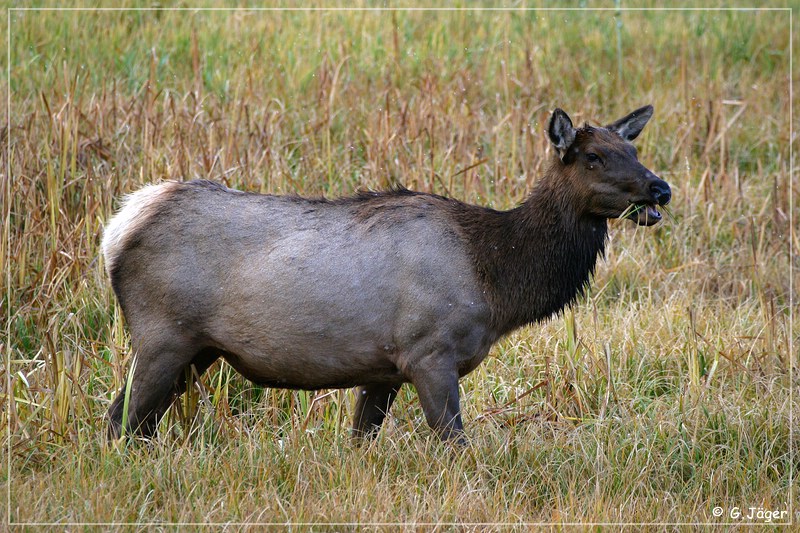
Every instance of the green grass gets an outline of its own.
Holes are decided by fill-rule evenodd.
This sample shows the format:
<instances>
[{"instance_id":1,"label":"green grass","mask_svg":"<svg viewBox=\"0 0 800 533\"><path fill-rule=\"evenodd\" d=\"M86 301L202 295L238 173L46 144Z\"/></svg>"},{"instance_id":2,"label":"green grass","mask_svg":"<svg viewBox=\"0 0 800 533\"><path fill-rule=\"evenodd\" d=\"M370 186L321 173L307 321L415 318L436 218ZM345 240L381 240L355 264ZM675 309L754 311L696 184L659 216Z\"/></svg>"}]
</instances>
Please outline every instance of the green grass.
<instances>
[{"instance_id":1,"label":"green grass","mask_svg":"<svg viewBox=\"0 0 800 533\"><path fill-rule=\"evenodd\" d=\"M797 390L797 353L791 353L790 283L798 242L789 219L799 189L789 169L788 12L623 12L619 27L613 11L444 12L11 11L10 78L2 55L3 86L10 94L10 130L3 132L11 195L3 195L4 321L2 381L3 439L12 452L0 469L0 484L10 500L6 522L142 522L297 523L368 522L471 523L726 522L711 515L713 507L786 509L798 456L790 454L790 388ZM652 229L614 220L605 261L601 263L589 294L561 317L520 330L497 344L488 360L461 383L469 448L455 449L438 443L426 426L413 387L404 387L378 440L358 448L347 437L354 400L350 391L290 392L255 387L219 363L167 413L155 443L106 442L105 411L125 381L131 361L127 334L99 257L99 235L122 194L151 181L203 177L252 191L335 196L397 183L505 210L524 200L551 155L543 129L553 107L563 107L576 122L605 123L650 102L657 114L636 142L642 162L672 184L674 196L667 219Z\"/></svg>"}]
</instances>

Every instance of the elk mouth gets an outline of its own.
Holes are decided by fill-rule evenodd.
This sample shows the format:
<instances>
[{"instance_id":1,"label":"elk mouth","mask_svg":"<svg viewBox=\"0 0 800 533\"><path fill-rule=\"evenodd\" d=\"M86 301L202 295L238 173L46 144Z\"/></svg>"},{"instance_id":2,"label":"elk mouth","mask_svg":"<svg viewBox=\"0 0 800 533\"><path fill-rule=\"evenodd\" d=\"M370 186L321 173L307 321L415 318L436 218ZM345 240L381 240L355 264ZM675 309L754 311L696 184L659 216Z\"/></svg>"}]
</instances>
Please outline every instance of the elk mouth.
<instances>
[{"instance_id":1,"label":"elk mouth","mask_svg":"<svg viewBox=\"0 0 800 533\"><path fill-rule=\"evenodd\" d=\"M635 222L641 226L652 226L661 220L662 216L655 204L647 203L631 203L623 216Z\"/></svg>"}]
</instances>

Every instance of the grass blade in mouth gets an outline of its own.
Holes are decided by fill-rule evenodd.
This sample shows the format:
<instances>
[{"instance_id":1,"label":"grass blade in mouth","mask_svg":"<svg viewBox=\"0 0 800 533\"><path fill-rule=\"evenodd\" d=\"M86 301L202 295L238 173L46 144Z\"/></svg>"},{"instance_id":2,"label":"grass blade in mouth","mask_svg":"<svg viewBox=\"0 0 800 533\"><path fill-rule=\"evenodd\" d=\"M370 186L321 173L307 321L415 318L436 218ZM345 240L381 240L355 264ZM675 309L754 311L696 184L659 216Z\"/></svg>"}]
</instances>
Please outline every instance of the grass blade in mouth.
<instances>
[{"instance_id":1,"label":"grass blade in mouth","mask_svg":"<svg viewBox=\"0 0 800 533\"><path fill-rule=\"evenodd\" d=\"M661 205L657 207L662 214L662 215L666 215L670 220L675 221L675 218L670 208L666 205Z\"/></svg>"},{"instance_id":2,"label":"grass blade in mouth","mask_svg":"<svg viewBox=\"0 0 800 533\"><path fill-rule=\"evenodd\" d=\"M618 218L628 218L639 213L641 211L647 207L643 204L638 204L630 203L628 206Z\"/></svg>"}]
</instances>

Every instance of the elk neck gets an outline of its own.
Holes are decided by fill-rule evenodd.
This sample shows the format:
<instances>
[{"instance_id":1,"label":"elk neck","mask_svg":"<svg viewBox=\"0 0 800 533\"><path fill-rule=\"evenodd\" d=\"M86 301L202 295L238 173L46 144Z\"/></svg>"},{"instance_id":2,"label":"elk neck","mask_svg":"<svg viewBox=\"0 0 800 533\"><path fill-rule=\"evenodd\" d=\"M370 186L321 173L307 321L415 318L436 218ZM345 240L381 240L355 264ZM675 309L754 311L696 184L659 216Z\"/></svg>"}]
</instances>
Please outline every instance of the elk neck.
<instances>
[{"instance_id":1,"label":"elk neck","mask_svg":"<svg viewBox=\"0 0 800 533\"><path fill-rule=\"evenodd\" d=\"M603 255L607 233L607 221L603 218L580 215L578 192L571 189L560 161L555 162L540 179L523 205L508 211L484 210L463 218L462 226L467 237L478 274L484 284L486 295L492 310L493 327L499 336L526 324L546 319L572 303L586 288L594 271L598 255Z\"/></svg>"}]
</instances>

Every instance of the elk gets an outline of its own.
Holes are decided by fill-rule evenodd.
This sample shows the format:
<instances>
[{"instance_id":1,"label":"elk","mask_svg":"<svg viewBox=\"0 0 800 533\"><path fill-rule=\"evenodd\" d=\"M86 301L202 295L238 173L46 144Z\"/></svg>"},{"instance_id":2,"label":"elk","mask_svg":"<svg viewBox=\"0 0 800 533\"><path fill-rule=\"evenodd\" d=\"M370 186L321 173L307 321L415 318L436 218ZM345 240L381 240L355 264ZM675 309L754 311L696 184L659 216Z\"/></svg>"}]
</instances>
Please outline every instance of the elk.
<instances>
[{"instance_id":1,"label":"elk","mask_svg":"<svg viewBox=\"0 0 800 533\"><path fill-rule=\"evenodd\" d=\"M547 319L572 304L587 287L607 238L607 219L624 217L646 227L662 219L657 207L670 202L671 188L638 161L632 142L654 113L649 104L606 126L576 128L562 109L553 111L547 130L555 154L525 202L507 212L471 205L450 198L398 188L332 200L247 193L205 180L151 184L129 195L105 229L102 244L106 268L129 329L135 363L127 402L125 386L109 408L110 435L117 438L123 431L123 406L127 411L125 431L151 437L164 410L187 388L187 368L201 374L220 357L252 382L271 387L313 390L358 387L352 431L356 440L375 435L404 382L415 386L427 422L442 439L464 440L457 382L481 363L499 338L521 326Z\"/></svg>"}]
</instances>

